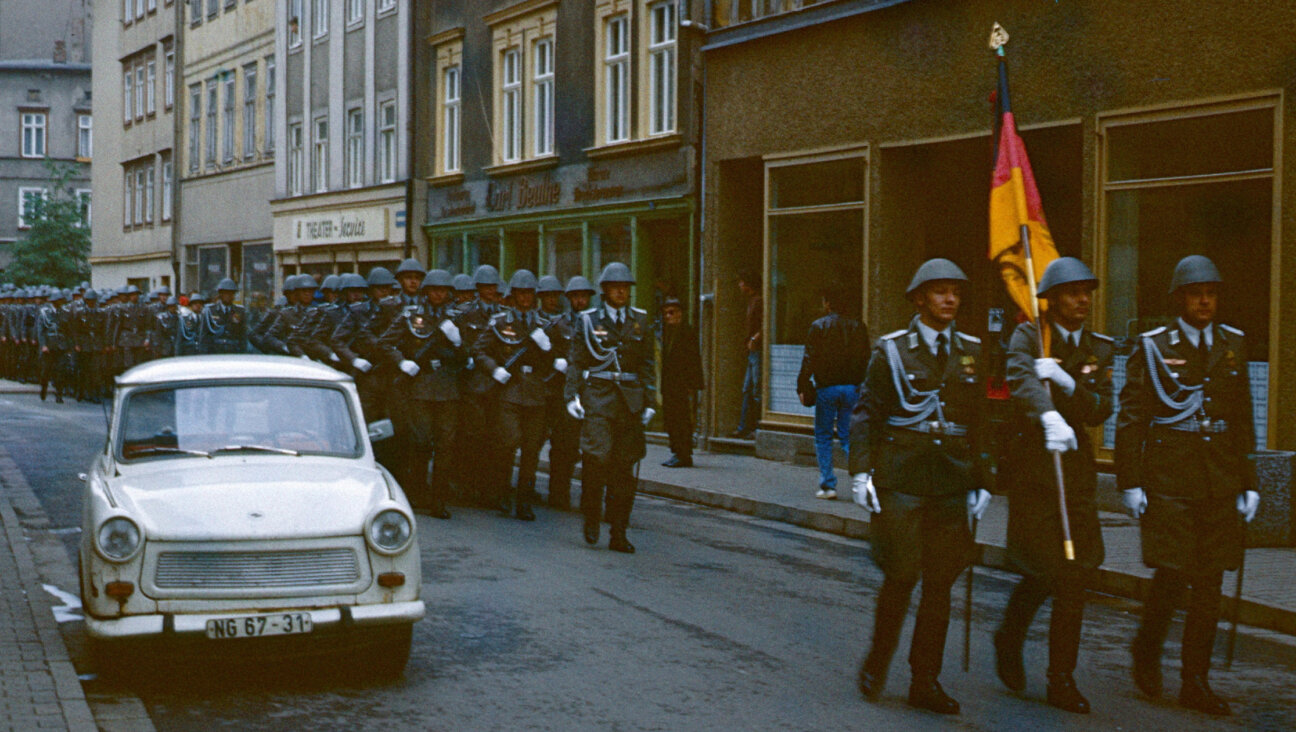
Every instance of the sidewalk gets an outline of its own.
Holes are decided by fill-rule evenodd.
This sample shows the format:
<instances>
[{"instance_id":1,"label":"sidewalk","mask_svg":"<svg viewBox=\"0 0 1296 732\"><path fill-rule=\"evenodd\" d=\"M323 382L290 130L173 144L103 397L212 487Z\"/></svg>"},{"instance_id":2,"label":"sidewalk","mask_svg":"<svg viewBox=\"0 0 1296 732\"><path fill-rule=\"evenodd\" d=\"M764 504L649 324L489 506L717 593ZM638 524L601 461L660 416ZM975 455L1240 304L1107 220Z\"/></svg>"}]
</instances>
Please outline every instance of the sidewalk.
<instances>
[{"instance_id":1,"label":"sidewalk","mask_svg":"<svg viewBox=\"0 0 1296 732\"><path fill-rule=\"evenodd\" d=\"M818 485L818 468L793 465L739 455L705 452L695 452L693 469L670 469L659 465L671 455L665 446L650 444L640 470L640 492L708 506L854 538L868 538L868 514L850 500L850 480L844 471L837 470L839 499L831 501L814 498ZM1296 636L1296 549L1290 548L1248 549L1239 622ZM1138 523L1124 514L1100 512L1107 558L1099 571L1093 591L1141 601L1153 572L1142 565ZM983 566L1006 569L1007 499L996 495L980 524L977 537ZM1235 573L1224 574L1224 618L1230 617Z\"/></svg>"},{"instance_id":2,"label":"sidewalk","mask_svg":"<svg viewBox=\"0 0 1296 732\"><path fill-rule=\"evenodd\" d=\"M95 731L97 727L53 614L52 598L43 587L14 504L15 488L26 485L15 464L0 451L0 540L0 583L5 589L0 599L0 730L61 729Z\"/></svg>"}]
</instances>

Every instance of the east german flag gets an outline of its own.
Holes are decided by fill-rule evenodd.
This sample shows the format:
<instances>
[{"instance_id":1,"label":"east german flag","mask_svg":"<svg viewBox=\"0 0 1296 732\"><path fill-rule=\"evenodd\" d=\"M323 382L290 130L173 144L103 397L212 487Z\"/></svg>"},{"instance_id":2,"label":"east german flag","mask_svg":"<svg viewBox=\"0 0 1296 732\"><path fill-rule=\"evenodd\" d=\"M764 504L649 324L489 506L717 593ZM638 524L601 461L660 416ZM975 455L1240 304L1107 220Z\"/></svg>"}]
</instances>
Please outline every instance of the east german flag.
<instances>
[{"instance_id":1,"label":"east german flag","mask_svg":"<svg viewBox=\"0 0 1296 732\"><path fill-rule=\"evenodd\" d=\"M1030 251L1037 283L1048 264L1059 256L1046 222L1041 200L1023 141L1018 134L1010 105L1006 63L1001 56L998 63L998 134L989 205L989 255L1004 281L1010 296L1026 317L1033 319L1035 311L1031 302L1037 298L1026 277L1026 255L1022 240L1023 226L1028 231ZM1042 313L1047 303L1038 301Z\"/></svg>"}]
</instances>

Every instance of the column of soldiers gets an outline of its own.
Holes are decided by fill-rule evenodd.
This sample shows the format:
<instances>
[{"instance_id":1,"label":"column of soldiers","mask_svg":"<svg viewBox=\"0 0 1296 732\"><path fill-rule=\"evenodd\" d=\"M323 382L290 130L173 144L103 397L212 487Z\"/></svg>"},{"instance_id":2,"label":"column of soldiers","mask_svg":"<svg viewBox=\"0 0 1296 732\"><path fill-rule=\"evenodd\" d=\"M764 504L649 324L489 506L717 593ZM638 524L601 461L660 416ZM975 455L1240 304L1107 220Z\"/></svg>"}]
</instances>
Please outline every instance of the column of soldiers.
<instances>
[{"instance_id":1,"label":"column of soldiers","mask_svg":"<svg viewBox=\"0 0 1296 732\"><path fill-rule=\"evenodd\" d=\"M1211 260L1194 254L1177 263L1168 292L1178 317L1172 324L1138 335L1119 398L1115 450L1116 479L1130 513L1140 518L1143 562L1155 571L1132 652L1134 685L1152 699L1162 694L1162 652L1174 610L1188 590L1178 701L1183 707L1218 716L1231 714L1229 704L1209 687L1208 677L1221 601L1222 573L1241 565L1245 529L1260 503L1248 457L1256 449L1244 333L1216 321L1221 276ZM949 621L951 586L973 558L975 522L988 506L991 479L984 380L986 368L978 339L958 331L955 322L967 277L952 261L937 259L922 264L906 292L917 312L909 327L882 337L874 350L852 420L849 459L856 502L872 513L872 552L885 577L878 599L871 645L858 673L858 689L870 701L882 694L913 590L921 579L922 589L909 655L909 705L938 713L957 714L960 706L938 683ZM1096 503L1095 447L1089 433L1116 412L1112 381L1114 342L1085 325L1098 279L1080 260L1064 257L1048 265L1037 291L1047 304L1046 329L1027 322L1015 329L1007 348L1007 377L1016 419L997 471L999 489L1009 497L1008 561L1021 574L994 638L997 674L1006 687L1020 694L1027 686L1022 650L1029 627L1042 604L1051 597L1046 702L1071 713L1088 713L1091 707L1074 682L1087 584L1105 556ZM1065 547L1055 461L1059 461L1072 547Z\"/></svg>"}]
</instances>

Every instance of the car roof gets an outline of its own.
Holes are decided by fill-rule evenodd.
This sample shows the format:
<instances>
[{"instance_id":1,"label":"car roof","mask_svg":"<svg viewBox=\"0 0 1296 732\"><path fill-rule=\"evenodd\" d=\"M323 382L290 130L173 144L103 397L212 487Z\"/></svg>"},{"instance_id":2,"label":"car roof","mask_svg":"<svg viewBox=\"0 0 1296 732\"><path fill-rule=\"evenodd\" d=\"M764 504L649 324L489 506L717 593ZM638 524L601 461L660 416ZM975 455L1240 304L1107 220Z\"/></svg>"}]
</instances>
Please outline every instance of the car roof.
<instances>
[{"instance_id":1,"label":"car roof","mask_svg":"<svg viewBox=\"0 0 1296 732\"><path fill-rule=\"evenodd\" d=\"M251 355L211 355L166 358L148 362L130 369L116 379L118 385L127 386L183 381L270 379L308 380L332 382L350 382L351 376L324 365L302 359L283 356Z\"/></svg>"}]
</instances>

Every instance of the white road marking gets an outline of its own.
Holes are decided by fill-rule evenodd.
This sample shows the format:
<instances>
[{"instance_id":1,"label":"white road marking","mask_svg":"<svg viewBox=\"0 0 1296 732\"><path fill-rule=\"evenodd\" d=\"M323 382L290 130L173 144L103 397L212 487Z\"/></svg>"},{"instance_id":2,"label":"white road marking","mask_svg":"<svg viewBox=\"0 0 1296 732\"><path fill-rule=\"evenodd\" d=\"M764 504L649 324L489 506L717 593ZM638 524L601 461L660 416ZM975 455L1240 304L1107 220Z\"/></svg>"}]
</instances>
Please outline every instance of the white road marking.
<instances>
[{"instance_id":1,"label":"white road marking","mask_svg":"<svg viewBox=\"0 0 1296 732\"><path fill-rule=\"evenodd\" d=\"M78 597L49 584L42 584L43 589L65 604L51 607L57 623L84 620L78 611L82 610L82 603Z\"/></svg>"}]
</instances>

